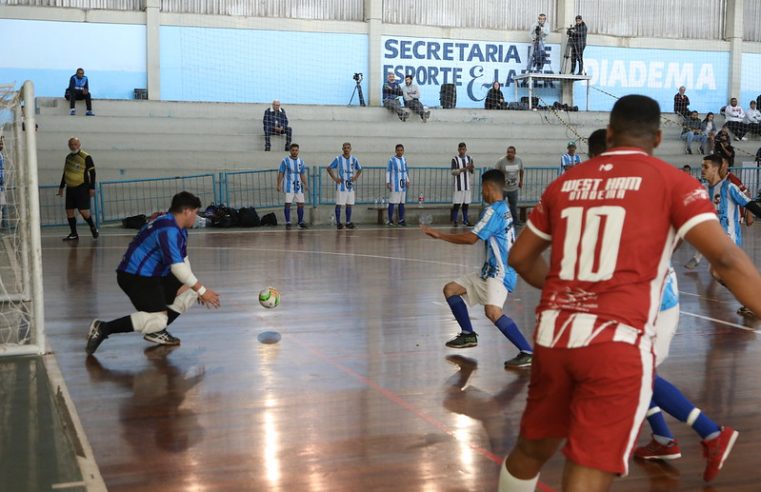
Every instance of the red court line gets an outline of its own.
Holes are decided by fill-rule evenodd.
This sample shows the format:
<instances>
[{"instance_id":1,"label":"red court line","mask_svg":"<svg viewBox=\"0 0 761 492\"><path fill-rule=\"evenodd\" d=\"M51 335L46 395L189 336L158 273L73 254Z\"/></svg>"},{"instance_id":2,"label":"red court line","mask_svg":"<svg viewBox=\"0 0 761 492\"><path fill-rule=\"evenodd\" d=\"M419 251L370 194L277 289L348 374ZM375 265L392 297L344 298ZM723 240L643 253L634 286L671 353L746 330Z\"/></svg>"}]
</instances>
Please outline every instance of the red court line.
<instances>
[{"instance_id":1,"label":"red court line","mask_svg":"<svg viewBox=\"0 0 761 492\"><path fill-rule=\"evenodd\" d=\"M298 345L310 352L318 358L327 362L339 370L378 392L387 399L427 422L442 432L459 441L454 431L445 424L431 416L421 409L408 402L394 392L382 386L370 379L362 375L316 348L295 337L288 336L288 339L293 341ZM472 443L468 442L467 444L471 449L497 464L502 465L503 461L503 457L498 456L490 451ZM553 488L539 481L537 485L538 489L543 492L556 492Z\"/></svg>"}]
</instances>

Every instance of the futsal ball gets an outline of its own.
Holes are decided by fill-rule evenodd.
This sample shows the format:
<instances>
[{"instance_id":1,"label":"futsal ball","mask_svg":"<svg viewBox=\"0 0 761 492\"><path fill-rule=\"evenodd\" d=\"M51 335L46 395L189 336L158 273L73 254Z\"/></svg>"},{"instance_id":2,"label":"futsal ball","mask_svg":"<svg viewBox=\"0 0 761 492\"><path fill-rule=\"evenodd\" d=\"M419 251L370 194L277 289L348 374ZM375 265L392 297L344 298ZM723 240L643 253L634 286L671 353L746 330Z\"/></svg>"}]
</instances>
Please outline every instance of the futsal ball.
<instances>
[{"instance_id":1,"label":"futsal ball","mask_svg":"<svg viewBox=\"0 0 761 492\"><path fill-rule=\"evenodd\" d=\"M280 303L280 294L278 290L272 287L267 287L259 292L259 303L264 307L269 309L277 307Z\"/></svg>"}]
</instances>

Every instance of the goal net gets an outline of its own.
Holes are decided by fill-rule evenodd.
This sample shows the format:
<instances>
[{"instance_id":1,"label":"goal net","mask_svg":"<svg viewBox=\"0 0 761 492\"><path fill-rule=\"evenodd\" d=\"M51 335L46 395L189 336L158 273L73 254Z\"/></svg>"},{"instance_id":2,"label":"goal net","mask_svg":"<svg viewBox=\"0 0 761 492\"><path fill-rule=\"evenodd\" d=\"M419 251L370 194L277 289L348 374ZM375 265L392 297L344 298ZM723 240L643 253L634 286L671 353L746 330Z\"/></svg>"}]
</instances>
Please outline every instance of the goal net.
<instances>
[{"instance_id":1,"label":"goal net","mask_svg":"<svg viewBox=\"0 0 761 492\"><path fill-rule=\"evenodd\" d=\"M2 146L0 153L0 356L44 353L45 349L42 288L38 193L35 138L34 131L27 135L30 128L34 129L34 96L32 82L26 82L20 92L9 86L0 86L0 139ZM29 109L24 126L24 107Z\"/></svg>"}]
</instances>

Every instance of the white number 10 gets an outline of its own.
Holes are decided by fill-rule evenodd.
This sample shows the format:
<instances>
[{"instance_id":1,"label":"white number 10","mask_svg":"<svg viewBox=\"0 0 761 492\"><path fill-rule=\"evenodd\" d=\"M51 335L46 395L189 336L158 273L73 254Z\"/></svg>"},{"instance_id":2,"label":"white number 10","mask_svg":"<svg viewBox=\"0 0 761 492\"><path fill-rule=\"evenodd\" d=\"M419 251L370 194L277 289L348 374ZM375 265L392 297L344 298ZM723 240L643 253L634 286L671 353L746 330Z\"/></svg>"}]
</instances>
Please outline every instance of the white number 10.
<instances>
[{"instance_id":1,"label":"white number 10","mask_svg":"<svg viewBox=\"0 0 761 492\"><path fill-rule=\"evenodd\" d=\"M564 209L561 213L561 218L566 219L567 225L559 277L563 280L602 281L612 278L616 266L625 216L626 212L625 208L618 206L602 206L590 208L586 210L582 207L571 207ZM603 216L605 220L602 232L600 229ZM595 257L599 245L599 258ZM578 274L575 273L578 264Z\"/></svg>"}]
</instances>

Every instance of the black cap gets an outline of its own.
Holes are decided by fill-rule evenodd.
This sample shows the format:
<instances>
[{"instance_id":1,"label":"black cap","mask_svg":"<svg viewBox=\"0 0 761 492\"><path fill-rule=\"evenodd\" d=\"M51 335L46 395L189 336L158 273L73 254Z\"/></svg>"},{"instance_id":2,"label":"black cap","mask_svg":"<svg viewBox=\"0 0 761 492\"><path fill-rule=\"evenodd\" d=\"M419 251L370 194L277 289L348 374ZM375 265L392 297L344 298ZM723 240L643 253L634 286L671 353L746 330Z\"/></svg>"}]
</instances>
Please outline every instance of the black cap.
<instances>
[{"instance_id":1,"label":"black cap","mask_svg":"<svg viewBox=\"0 0 761 492\"><path fill-rule=\"evenodd\" d=\"M580 15L578 15L574 18L577 20L582 20L582 16Z\"/></svg>"}]
</instances>

